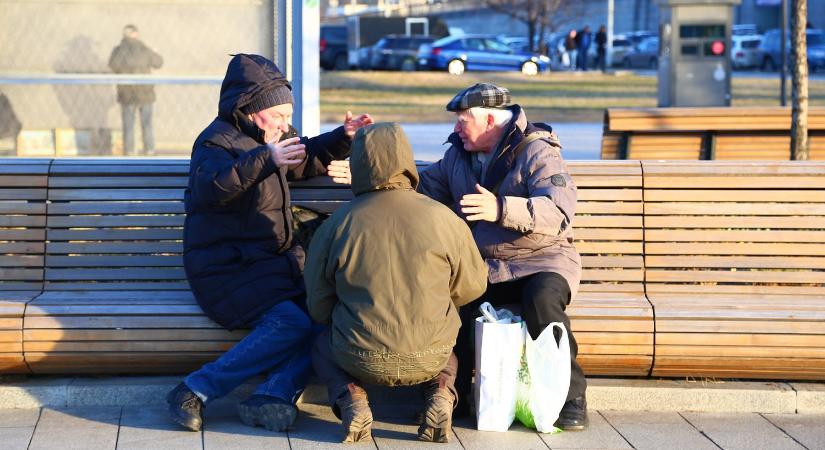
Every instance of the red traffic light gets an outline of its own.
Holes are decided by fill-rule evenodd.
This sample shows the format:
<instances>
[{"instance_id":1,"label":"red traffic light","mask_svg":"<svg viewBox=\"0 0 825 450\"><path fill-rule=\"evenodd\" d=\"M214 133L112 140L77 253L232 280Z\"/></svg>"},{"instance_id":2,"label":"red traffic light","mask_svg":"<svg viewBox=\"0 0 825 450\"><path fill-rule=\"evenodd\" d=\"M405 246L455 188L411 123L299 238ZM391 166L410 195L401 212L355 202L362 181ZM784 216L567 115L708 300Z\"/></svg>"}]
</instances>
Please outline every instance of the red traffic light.
<instances>
[{"instance_id":1,"label":"red traffic light","mask_svg":"<svg viewBox=\"0 0 825 450\"><path fill-rule=\"evenodd\" d=\"M711 43L711 51L713 55L720 55L724 54L725 50L725 46L724 42L718 40Z\"/></svg>"}]
</instances>

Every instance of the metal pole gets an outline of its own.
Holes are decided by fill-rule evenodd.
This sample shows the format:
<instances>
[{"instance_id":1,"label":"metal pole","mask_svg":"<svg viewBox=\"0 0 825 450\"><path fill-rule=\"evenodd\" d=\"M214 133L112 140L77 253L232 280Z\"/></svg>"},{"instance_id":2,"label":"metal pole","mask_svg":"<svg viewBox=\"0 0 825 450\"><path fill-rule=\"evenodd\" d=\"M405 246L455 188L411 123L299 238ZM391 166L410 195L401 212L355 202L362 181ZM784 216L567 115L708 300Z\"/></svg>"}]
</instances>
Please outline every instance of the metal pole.
<instances>
[{"instance_id":1,"label":"metal pole","mask_svg":"<svg viewBox=\"0 0 825 450\"><path fill-rule=\"evenodd\" d=\"M607 38L606 49L605 62L606 70L610 70L612 66L612 60L613 44L612 44L614 32L614 0L607 0Z\"/></svg>"},{"instance_id":2,"label":"metal pole","mask_svg":"<svg viewBox=\"0 0 825 450\"><path fill-rule=\"evenodd\" d=\"M292 0L292 21L290 30L291 38L291 72L295 102L295 109L293 117L294 124L301 134L307 136L316 136L320 131L319 94L319 43L320 25L319 2L311 0Z\"/></svg>"},{"instance_id":3,"label":"metal pole","mask_svg":"<svg viewBox=\"0 0 825 450\"><path fill-rule=\"evenodd\" d=\"M781 32L780 55L780 100L781 106L787 106L786 82L787 74L787 45L788 33L787 29L788 23L788 5L787 0L782 0L781 5Z\"/></svg>"}]
</instances>

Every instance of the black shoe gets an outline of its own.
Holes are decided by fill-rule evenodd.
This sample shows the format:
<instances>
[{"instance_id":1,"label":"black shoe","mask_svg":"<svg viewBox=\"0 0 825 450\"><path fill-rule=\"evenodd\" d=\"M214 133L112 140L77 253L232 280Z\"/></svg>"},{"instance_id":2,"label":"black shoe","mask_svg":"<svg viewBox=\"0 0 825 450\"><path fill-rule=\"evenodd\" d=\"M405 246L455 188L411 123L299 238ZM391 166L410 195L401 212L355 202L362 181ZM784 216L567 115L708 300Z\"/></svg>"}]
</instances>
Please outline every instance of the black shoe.
<instances>
[{"instance_id":1,"label":"black shoe","mask_svg":"<svg viewBox=\"0 0 825 450\"><path fill-rule=\"evenodd\" d=\"M241 420L245 425L253 427L257 426L261 426L271 431L282 432L288 430L292 425L297 417L297 408L292 404L284 401L278 398L256 394L238 404L238 412Z\"/></svg>"},{"instance_id":2,"label":"black shoe","mask_svg":"<svg viewBox=\"0 0 825 450\"><path fill-rule=\"evenodd\" d=\"M183 383L181 383L167 394L167 401L171 418L176 423L191 431L200 431L202 426L202 416L203 404L200 398Z\"/></svg>"},{"instance_id":3,"label":"black shoe","mask_svg":"<svg viewBox=\"0 0 825 450\"><path fill-rule=\"evenodd\" d=\"M586 398L582 396L566 402L562 408L559 417L554 426L566 431L578 431L583 430L588 426L587 405Z\"/></svg>"}]
</instances>

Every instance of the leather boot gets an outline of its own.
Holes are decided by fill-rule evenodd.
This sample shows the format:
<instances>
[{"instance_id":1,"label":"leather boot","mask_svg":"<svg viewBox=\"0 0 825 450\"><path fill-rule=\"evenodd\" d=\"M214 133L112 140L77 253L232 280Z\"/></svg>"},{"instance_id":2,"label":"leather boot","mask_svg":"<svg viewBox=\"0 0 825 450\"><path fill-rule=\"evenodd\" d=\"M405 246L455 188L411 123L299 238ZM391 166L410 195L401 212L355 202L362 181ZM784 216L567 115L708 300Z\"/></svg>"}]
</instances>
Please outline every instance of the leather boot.
<instances>
[{"instance_id":1,"label":"leather boot","mask_svg":"<svg viewBox=\"0 0 825 450\"><path fill-rule=\"evenodd\" d=\"M562 408L558 419L554 426L566 431L578 431L583 430L588 426L587 405L586 398L582 396L566 402Z\"/></svg>"},{"instance_id":2,"label":"leather boot","mask_svg":"<svg viewBox=\"0 0 825 450\"><path fill-rule=\"evenodd\" d=\"M293 405L277 398L258 394L252 396L238 404L238 411L240 419L245 425L253 427L257 426L261 426L271 431L280 432L287 431L294 422L298 414L297 408Z\"/></svg>"},{"instance_id":3,"label":"leather boot","mask_svg":"<svg viewBox=\"0 0 825 450\"><path fill-rule=\"evenodd\" d=\"M372 413L369 406L367 394L365 390L353 383L347 384L347 392L336 400L336 405L340 411L340 415L345 436L342 442L346 443L351 442L362 442L372 440L371 429L373 418Z\"/></svg>"},{"instance_id":4,"label":"leather boot","mask_svg":"<svg viewBox=\"0 0 825 450\"><path fill-rule=\"evenodd\" d=\"M449 442L449 434L451 429L453 409L455 405L455 396L450 390L444 387L437 387L433 388L429 388L426 393L426 409L423 415L421 424L418 431L418 439L422 441L444 443Z\"/></svg>"},{"instance_id":5,"label":"leather boot","mask_svg":"<svg viewBox=\"0 0 825 450\"><path fill-rule=\"evenodd\" d=\"M202 416L203 404L200 398L183 383L181 383L167 394L167 401L171 418L176 423L191 431L200 431L202 426Z\"/></svg>"}]
</instances>

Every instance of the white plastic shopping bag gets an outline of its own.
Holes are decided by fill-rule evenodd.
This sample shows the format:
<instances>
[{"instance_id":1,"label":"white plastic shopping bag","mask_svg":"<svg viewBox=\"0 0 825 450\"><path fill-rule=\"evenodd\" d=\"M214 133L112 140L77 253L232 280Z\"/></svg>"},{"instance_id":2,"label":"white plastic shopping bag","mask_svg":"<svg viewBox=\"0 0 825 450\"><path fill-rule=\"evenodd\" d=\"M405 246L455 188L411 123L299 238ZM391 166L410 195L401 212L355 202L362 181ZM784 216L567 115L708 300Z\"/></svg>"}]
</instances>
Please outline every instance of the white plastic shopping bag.
<instances>
[{"instance_id":1,"label":"white plastic shopping bag","mask_svg":"<svg viewBox=\"0 0 825 450\"><path fill-rule=\"evenodd\" d=\"M477 428L484 431L507 431L515 417L517 378L524 341L521 320L505 310L496 312L488 302L481 305L482 316L475 321L475 377L474 396L476 408Z\"/></svg>"},{"instance_id":2,"label":"white plastic shopping bag","mask_svg":"<svg viewBox=\"0 0 825 450\"><path fill-rule=\"evenodd\" d=\"M571 373L570 352L567 330L561 322L554 322L547 326L534 342L524 327L525 348L518 375L519 383L517 393L516 416L521 423L542 433L554 433L560 431L554 425L565 402L568 393ZM559 329L561 337L557 344L554 334L554 329Z\"/></svg>"}]
</instances>

